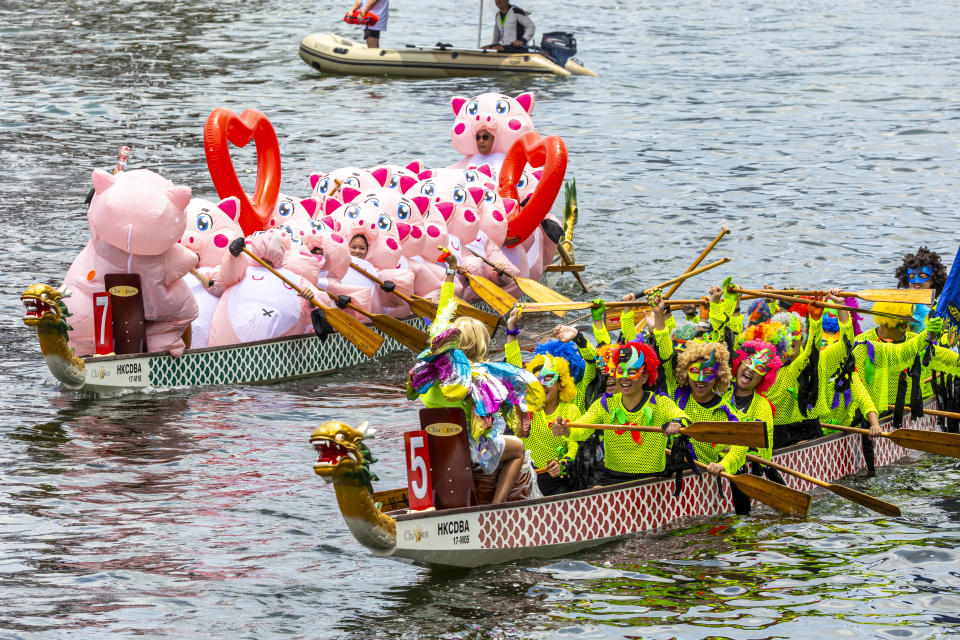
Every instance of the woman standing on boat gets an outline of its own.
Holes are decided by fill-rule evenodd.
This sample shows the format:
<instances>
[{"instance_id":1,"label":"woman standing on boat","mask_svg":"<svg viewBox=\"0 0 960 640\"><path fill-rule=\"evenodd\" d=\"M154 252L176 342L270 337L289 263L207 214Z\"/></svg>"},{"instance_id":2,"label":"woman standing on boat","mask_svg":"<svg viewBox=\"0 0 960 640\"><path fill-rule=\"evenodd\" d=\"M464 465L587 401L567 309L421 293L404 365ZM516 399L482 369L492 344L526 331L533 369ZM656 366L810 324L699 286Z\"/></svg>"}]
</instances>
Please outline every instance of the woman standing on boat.
<instances>
[{"instance_id":1,"label":"woman standing on boat","mask_svg":"<svg viewBox=\"0 0 960 640\"><path fill-rule=\"evenodd\" d=\"M543 409L533 412L528 435L519 437L530 454L535 467L544 471L538 475L538 484L543 495L548 496L573 490L572 482L567 469L577 455L578 443L567 436L555 436L549 426L558 416L570 421L576 421L582 413L575 404L578 394L577 384L583 381L586 363L575 345L569 341L552 340L536 345L534 358L526 365L526 369L538 377L545 390L545 403ZM515 306L507 320L507 341L505 345L505 359L507 363L519 367L524 366L517 337L519 333L519 312Z\"/></svg>"},{"instance_id":2,"label":"woman standing on boat","mask_svg":"<svg viewBox=\"0 0 960 640\"><path fill-rule=\"evenodd\" d=\"M505 363L487 362L487 353L490 336L482 322L468 317L453 318L456 307L454 292L454 277L457 272L457 259L446 251L444 258L447 263L446 277L441 289L436 318L430 328L430 345L418 358L407 379L407 394L410 399L419 398L428 408L443 407L458 407L463 409L467 422L472 461L486 474L500 473L492 503L504 503L524 470L525 449L520 439L504 434L508 426L515 432L521 432L524 413L542 410L545 390L535 376L524 369ZM536 485L531 473L530 481L536 497Z\"/></svg>"},{"instance_id":3,"label":"woman standing on boat","mask_svg":"<svg viewBox=\"0 0 960 640\"><path fill-rule=\"evenodd\" d=\"M605 396L595 401L581 418L581 422L597 424L660 426L664 434L618 431L603 431L604 471L597 483L604 486L649 477L659 476L665 469L666 449L669 436L678 434L681 427L690 423L685 413L667 396L654 392L659 361L652 348L638 341L632 341L614 349L611 367L615 373L619 392L609 397ZM592 435L592 429L576 429L572 434L565 418L558 418L554 423L554 435L570 435L574 440L581 441Z\"/></svg>"}]
</instances>

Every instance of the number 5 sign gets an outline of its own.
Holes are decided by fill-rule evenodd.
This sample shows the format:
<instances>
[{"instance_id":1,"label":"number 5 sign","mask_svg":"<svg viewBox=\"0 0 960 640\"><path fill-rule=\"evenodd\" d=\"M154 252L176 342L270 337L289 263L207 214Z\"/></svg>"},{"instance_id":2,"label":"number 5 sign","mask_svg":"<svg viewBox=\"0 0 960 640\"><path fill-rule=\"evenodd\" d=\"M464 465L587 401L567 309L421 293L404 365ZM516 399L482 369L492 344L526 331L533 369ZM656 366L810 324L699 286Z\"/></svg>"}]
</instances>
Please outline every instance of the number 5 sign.
<instances>
[{"instance_id":1,"label":"number 5 sign","mask_svg":"<svg viewBox=\"0 0 960 640\"><path fill-rule=\"evenodd\" d=\"M434 506L433 499L429 452L426 430L404 432L407 465L408 487L408 501L410 510L423 510Z\"/></svg>"}]
</instances>

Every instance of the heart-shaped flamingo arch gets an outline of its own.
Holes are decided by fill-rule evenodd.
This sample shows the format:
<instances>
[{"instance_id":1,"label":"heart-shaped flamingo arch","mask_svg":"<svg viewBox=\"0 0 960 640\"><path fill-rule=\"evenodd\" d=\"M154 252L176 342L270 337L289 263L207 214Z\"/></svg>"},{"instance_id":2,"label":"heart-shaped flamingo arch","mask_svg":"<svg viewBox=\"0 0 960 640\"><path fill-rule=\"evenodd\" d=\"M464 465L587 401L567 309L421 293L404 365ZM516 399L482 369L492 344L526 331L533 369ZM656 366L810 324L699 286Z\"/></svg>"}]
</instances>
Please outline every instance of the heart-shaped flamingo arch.
<instances>
[{"instance_id":1,"label":"heart-shaped flamingo arch","mask_svg":"<svg viewBox=\"0 0 960 640\"><path fill-rule=\"evenodd\" d=\"M502 197L519 200L516 184L521 179L523 170L528 163L534 167L543 167L543 174L536 188L525 205L514 210L513 214L508 217L507 238L519 238L518 243L526 239L544 219L552 206L563 183L567 164L567 151L564 141L558 136L551 136L543 138L535 132L528 132L517 139L508 151L502 165L499 177L499 192Z\"/></svg>"},{"instance_id":2,"label":"heart-shaped flamingo arch","mask_svg":"<svg viewBox=\"0 0 960 640\"><path fill-rule=\"evenodd\" d=\"M216 108L208 117L204 127L204 144L208 169L220 199L235 196L240 200L239 224L246 235L262 230L273 212L278 199L281 176L280 152L275 130L263 112L253 109L244 110L239 116L227 108ZM257 173L253 199L243 190L236 173L229 150L229 143L242 148L251 141L255 141L257 156Z\"/></svg>"}]
</instances>

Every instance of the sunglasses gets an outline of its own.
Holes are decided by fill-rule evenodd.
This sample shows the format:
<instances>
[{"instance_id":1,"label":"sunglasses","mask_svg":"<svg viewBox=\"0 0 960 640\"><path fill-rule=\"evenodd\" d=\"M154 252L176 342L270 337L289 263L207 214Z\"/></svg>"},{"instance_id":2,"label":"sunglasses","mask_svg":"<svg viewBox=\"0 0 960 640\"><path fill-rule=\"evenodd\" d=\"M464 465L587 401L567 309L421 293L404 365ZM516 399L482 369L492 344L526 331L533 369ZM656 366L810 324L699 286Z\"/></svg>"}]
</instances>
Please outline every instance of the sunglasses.
<instances>
[{"instance_id":1,"label":"sunglasses","mask_svg":"<svg viewBox=\"0 0 960 640\"><path fill-rule=\"evenodd\" d=\"M476 134L476 139L479 140L486 140L493 139L493 135L488 133L480 133Z\"/></svg>"}]
</instances>

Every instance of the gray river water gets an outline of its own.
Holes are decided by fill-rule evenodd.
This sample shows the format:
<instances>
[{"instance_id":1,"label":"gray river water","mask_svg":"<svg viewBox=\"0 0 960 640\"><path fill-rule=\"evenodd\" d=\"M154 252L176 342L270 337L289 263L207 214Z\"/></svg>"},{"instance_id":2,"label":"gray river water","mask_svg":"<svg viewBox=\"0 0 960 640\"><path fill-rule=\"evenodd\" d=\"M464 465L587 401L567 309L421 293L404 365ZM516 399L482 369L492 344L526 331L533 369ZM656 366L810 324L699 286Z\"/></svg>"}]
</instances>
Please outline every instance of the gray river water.
<instances>
[{"instance_id":1,"label":"gray river water","mask_svg":"<svg viewBox=\"0 0 960 640\"><path fill-rule=\"evenodd\" d=\"M337 375L266 387L211 388L87 398L60 391L45 368L34 335L22 325L19 295L32 282L58 283L87 238L84 198L93 167L112 168L119 145L133 147L132 167L150 167L206 197L215 197L204 159L201 127L213 107L259 108L279 132L286 193L308 196L307 177L316 170L419 159L441 167L458 159L449 142L450 96L533 90L538 131L564 136L579 189L577 255L596 294L612 296L674 276L727 224L734 231L713 254L733 258L728 272L747 285L888 287L901 254L925 243L951 263L957 245L960 97L960 13L955 2L638 2L603 0L589 4L522 1L542 30L574 30L585 62L600 78L400 79L320 76L296 57L300 39L314 30L359 35L339 21L346 3L119 0L111 3L5 0L0 5L0 304L5 329L0 341L0 637L602 638L960 638L960 472L954 460L920 455L849 484L902 506L903 518L884 519L833 496L817 495L807 521L786 520L765 509L748 518L716 517L565 558L462 571L442 571L373 557L353 540L340 518L332 490L312 473L308 434L323 419L368 420L381 431L372 445L383 488L403 484L402 432L417 425L416 406L401 394L409 357L400 354ZM395 0L383 46L444 42L476 44L476 3ZM679 290L696 295L719 278L704 275ZM254 167L250 149L235 155L237 166ZM559 290L581 295L571 279ZM484 40L494 12L488 1Z\"/></svg>"}]
</instances>

